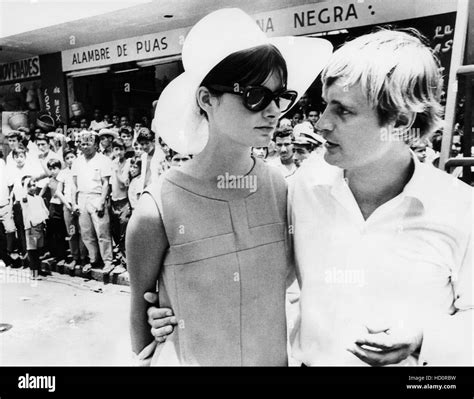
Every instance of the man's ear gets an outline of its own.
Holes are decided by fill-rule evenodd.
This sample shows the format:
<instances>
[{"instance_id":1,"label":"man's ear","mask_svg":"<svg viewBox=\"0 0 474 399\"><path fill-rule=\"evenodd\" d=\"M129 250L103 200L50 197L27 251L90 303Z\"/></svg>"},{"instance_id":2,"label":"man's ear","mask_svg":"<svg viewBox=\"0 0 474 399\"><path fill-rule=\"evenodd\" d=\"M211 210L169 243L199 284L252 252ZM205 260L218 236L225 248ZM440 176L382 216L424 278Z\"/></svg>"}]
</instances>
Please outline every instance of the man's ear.
<instances>
[{"instance_id":1,"label":"man's ear","mask_svg":"<svg viewBox=\"0 0 474 399\"><path fill-rule=\"evenodd\" d=\"M409 131L414 123L417 115L415 112L410 112L408 113L400 114L397 119L395 123L394 128L399 130L401 132L405 133Z\"/></svg>"}]
</instances>

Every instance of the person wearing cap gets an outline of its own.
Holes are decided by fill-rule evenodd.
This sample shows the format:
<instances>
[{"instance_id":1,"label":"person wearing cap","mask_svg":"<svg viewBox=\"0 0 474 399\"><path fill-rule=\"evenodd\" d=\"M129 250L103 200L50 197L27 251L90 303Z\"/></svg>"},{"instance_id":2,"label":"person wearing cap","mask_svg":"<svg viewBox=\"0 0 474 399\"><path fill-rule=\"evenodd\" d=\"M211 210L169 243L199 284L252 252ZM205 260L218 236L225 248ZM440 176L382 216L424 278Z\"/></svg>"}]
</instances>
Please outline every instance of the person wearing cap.
<instances>
[{"instance_id":1,"label":"person wearing cap","mask_svg":"<svg viewBox=\"0 0 474 399\"><path fill-rule=\"evenodd\" d=\"M116 131L109 128L103 128L99 130L98 136L100 141L99 148L98 152L112 159L113 155L113 151L112 144L113 140L120 138Z\"/></svg>"},{"instance_id":2,"label":"person wearing cap","mask_svg":"<svg viewBox=\"0 0 474 399\"><path fill-rule=\"evenodd\" d=\"M256 366L261 365L283 366L288 364L285 307L286 288L294 275L290 260L286 224L286 181L277 170L250 156L250 148L268 145L281 113L288 110L313 81L331 53L332 45L323 39L309 38L267 38L252 18L239 9L222 9L207 15L192 28L184 42L182 53L185 72L167 85L159 98L152 127L175 152L194 155L179 168L171 168L144 191L128 225L127 236L127 252L131 291L131 331L133 351L144 361L152 357L151 363L158 365ZM158 279L160 306L173 308L178 326L163 344L155 343L147 323L145 292L154 290ZM304 63L297 62L303 52L307 57Z\"/></svg>"},{"instance_id":3,"label":"person wearing cap","mask_svg":"<svg viewBox=\"0 0 474 399\"><path fill-rule=\"evenodd\" d=\"M324 143L324 139L318 134L314 133L312 125L308 122L303 122L303 123L296 125L293 131L294 137L293 142L293 146L294 152L293 159L296 167L299 168L303 162L310 158L314 151L319 148Z\"/></svg>"},{"instance_id":4,"label":"person wearing cap","mask_svg":"<svg viewBox=\"0 0 474 399\"><path fill-rule=\"evenodd\" d=\"M104 273L110 273L114 268L112 264L113 259L109 212L106 208L109 191L109 181L112 174L112 164L109 158L98 152L98 135L94 132L82 131L80 135L82 153L72 165L73 187L73 210L79 212L79 223L83 241L88 251L90 262L82 268L83 273L89 272L91 267L99 268L102 260Z\"/></svg>"}]
</instances>

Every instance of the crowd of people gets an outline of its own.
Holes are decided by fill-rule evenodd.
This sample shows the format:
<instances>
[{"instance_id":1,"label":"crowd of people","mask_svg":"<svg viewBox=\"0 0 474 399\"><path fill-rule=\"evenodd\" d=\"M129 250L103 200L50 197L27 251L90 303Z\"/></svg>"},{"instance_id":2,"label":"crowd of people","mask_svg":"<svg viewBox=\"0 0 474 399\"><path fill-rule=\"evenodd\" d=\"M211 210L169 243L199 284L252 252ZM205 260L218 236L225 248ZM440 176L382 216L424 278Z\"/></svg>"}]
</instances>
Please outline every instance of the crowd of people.
<instances>
[{"instance_id":1,"label":"crowd of people","mask_svg":"<svg viewBox=\"0 0 474 399\"><path fill-rule=\"evenodd\" d=\"M21 127L6 134L9 150L5 159L0 159L0 250L1 260L6 266L30 268L32 277L36 278L43 273L40 262L46 258L58 263L69 261L69 267L81 267L84 276L93 268L102 268L104 273L121 273L126 271L125 236L128 221L145 187L157 176L173 166L179 166L191 158L186 154L178 154L170 149L159 139L160 147L155 149L155 134L147 125L147 120L140 120L132 127L127 117L103 115L100 110L95 110L91 122L85 118L72 118L71 127L65 134L41 124L32 128Z\"/></svg>"}]
</instances>

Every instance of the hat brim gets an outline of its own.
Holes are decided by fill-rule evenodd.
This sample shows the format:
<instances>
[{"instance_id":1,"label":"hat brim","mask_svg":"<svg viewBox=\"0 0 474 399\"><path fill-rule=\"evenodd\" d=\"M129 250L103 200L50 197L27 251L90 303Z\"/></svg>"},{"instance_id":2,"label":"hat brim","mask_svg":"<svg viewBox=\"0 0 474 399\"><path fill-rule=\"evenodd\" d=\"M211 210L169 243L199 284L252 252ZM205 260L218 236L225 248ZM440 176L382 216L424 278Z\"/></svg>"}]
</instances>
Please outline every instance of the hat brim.
<instances>
[{"instance_id":1,"label":"hat brim","mask_svg":"<svg viewBox=\"0 0 474 399\"><path fill-rule=\"evenodd\" d=\"M161 94L155 110L155 114L152 124L152 128L170 148L179 153L188 154L196 154L202 151L208 142L208 123L205 117L201 115L196 99L196 92L203 78L195 76L185 71L167 85ZM298 99L302 96L318 76L328 61L332 53L332 44L328 41L323 39L302 37L280 37L268 39L268 42L278 48L286 62L288 74L287 88L298 92Z\"/></svg>"}]
</instances>

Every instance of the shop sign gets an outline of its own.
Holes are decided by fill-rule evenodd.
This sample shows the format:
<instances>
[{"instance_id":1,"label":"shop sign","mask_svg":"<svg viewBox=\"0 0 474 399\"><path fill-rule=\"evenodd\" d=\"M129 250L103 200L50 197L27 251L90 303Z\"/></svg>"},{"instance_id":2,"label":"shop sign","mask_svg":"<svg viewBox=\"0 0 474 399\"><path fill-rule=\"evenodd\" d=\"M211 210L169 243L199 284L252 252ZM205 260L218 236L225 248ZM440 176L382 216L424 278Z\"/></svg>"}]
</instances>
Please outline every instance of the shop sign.
<instances>
[{"instance_id":1,"label":"shop sign","mask_svg":"<svg viewBox=\"0 0 474 399\"><path fill-rule=\"evenodd\" d=\"M377 0L358 0L354 1L321 2L256 14L254 18L261 29L270 36L299 35L318 33L370 25L374 25L453 12L457 10L457 0L399 0L395 1Z\"/></svg>"},{"instance_id":2,"label":"shop sign","mask_svg":"<svg viewBox=\"0 0 474 399\"><path fill-rule=\"evenodd\" d=\"M64 72L103 66L130 61L134 61L180 54L183 42L186 34L189 29L185 28L165 32L120 40L79 48L68 50L62 52L62 63Z\"/></svg>"},{"instance_id":3,"label":"shop sign","mask_svg":"<svg viewBox=\"0 0 474 399\"><path fill-rule=\"evenodd\" d=\"M32 78L40 76L40 67L39 56L30 58L16 61L0 65L0 83L16 81Z\"/></svg>"}]
</instances>

